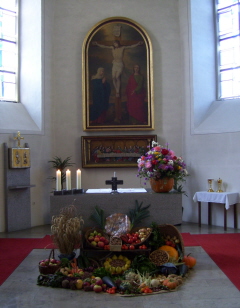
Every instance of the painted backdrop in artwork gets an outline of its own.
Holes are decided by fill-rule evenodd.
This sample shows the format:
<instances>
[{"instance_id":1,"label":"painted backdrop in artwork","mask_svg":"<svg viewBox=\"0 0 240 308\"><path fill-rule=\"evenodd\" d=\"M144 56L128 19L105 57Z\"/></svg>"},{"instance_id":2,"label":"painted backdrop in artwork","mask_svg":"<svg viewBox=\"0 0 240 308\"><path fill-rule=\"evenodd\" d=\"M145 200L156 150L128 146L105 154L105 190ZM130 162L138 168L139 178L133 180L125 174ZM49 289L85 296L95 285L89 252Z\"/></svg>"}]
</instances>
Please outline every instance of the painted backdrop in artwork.
<instances>
[{"instance_id":1,"label":"painted backdrop in artwork","mask_svg":"<svg viewBox=\"0 0 240 308\"><path fill-rule=\"evenodd\" d=\"M153 129L152 112L153 112L152 83L152 72L150 71L151 53L151 45L145 31L133 22L122 18L116 19L115 18L106 20L97 25L86 38L83 49L84 78L84 129L87 130L138 129Z\"/></svg>"}]
</instances>

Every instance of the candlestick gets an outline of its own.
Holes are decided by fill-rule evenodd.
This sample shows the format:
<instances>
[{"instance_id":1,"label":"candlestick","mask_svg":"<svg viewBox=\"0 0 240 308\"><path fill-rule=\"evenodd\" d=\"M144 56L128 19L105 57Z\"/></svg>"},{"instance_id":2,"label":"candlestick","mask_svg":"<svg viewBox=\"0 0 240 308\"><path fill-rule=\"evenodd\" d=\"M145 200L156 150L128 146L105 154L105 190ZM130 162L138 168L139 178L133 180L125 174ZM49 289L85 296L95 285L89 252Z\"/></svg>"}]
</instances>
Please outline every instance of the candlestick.
<instances>
[{"instance_id":1,"label":"candlestick","mask_svg":"<svg viewBox=\"0 0 240 308\"><path fill-rule=\"evenodd\" d=\"M71 190L71 171L68 169L66 172L66 190Z\"/></svg>"},{"instance_id":2,"label":"candlestick","mask_svg":"<svg viewBox=\"0 0 240 308\"><path fill-rule=\"evenodd\" d=\"M76 172L76 187L77 189L81 189L81 171L79 168Z\"/></svg>"},{"instance_id":3,"label":"candlestick","mask_svg":"<svg viewBox=\"0 0 240 308\"><path fill-rule=\"evenodd\" d=\"M114 172L114 177L116 177L116 172Z\"/></svg>"},{"instance_id":4,"label":"candlestick","mask_svg":"<svg viewBox=\"0 0 240 308\"><path fill-rule=\"evenodd\" d=\"M61 172L62 171L58 170L56 172L56 191L60 191L61 189Z\"/></svg>"}]
</instances>

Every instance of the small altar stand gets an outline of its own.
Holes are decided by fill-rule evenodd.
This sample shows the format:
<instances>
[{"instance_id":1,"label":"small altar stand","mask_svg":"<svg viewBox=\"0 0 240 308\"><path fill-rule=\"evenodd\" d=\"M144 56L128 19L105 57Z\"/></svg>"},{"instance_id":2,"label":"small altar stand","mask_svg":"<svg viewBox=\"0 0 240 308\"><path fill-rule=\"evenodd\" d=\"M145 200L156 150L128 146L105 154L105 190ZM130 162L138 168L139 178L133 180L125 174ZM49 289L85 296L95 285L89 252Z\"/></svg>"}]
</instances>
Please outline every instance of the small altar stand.
<instances>
[{"instance_id":1,"label":"small altar stand","mask_svg":"<svg viewBox=\"0 0 240 308\"><path fill-rule=\"evenodd\" d=\"M194 202L198 202L198 223L200 228L201 226L201 203L205 201L208 205L208 225L212 225L212 203L218 203L224 205L224 229L226 232L227 226L227 211L230 207L232 204L234 208L234 227L236 230L237 226L237 204L239 201L239 193L235 192L212 192L202 191L200 192L196 192L193 198Z\"/></svg>"}]
</instances>

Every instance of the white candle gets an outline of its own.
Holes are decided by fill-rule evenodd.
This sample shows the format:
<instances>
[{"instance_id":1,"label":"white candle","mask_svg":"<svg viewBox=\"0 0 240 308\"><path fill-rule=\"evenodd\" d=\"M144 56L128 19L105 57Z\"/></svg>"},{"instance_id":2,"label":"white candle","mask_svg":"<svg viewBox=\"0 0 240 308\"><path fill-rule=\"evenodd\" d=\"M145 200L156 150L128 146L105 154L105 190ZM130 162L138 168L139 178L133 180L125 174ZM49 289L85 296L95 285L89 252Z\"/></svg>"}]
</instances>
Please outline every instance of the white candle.
<instances>
[{"instance_id":1,"label":"white candle","mask_svg":"<svg viewBox=\"0 0 240 308\"><path fill-rule=\"evenodd\" d=\"M81 189L81 171L79 168L76 172L76 187L77 189Z\"/></svg>"},{"instance_id":2,"label":"white candle","mask_svg":"<svg viewBox=\"0 0 240 308\"><path fill-rule=\"evenodd\" d=\"M61 189L61 172L62 171L58 170L56 172L56 191L60 191Z\"/></svg>"},{"instance_id":3,"label":"white candle","mask_svg":"<svg viewBox=\"0 0 240 308\"><path fill-rule=\"evenodd\" d=\"M114 172L114 177L116 177L116 172Z\"/></svg>"},{"instance_id":4,"label":"white candle","mask_svg":"<svg viewBox=\"0 0 240 308\"><path fill-rule=\"evenodd\" d=\"M68 169L66 172L66 190L71 190L71 171Z\"/></svg>"}]
</instances>

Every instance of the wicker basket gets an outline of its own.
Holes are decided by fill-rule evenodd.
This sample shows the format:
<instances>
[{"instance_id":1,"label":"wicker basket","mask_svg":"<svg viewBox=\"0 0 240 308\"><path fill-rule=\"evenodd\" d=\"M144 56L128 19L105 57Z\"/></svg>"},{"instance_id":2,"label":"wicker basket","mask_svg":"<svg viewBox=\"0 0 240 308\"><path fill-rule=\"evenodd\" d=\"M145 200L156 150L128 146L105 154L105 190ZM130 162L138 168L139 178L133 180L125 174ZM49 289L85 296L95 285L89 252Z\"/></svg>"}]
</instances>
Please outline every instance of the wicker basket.
<instances>
[{"instance_id":1,"label":"wicker basket","mask_svg":"<svg viewBox=\"0 0 240 308\"><path fill-rule=\"evenodd\" d=\"M172 237L176 236L177 239L179 239L179 243L181 251L182 251L182 255L184 255L184 244L183 239L180 232L178 230L175 226L168 224L163 224L165 225L160 225L158 226L162 235L164 236L168 236Z\"/></svg>"},{"instance_id":2,"label":"wicker basket","mask_svg":"<svg viewBox=\"0 0 240 308\"><path fill-rule=\"evenodd\" d=\"M165 251L161 250L154 250L149 256L150 261L156 265L156 266L160 266L168 262L169 258L169 254Z\"/></svg>"},{"instance_id":3,"label":"wicker basket","mask_svg":"<svg viewBox=\"0 0 240 308\"><path fill-rule=\"evenodd\" d=\"M144 240L139 243L136 244L136 243L133 244L136 248L144 244L146 244L150 237L152 232L152 228L147 228L150 229L150 231L148 235ZM145 228L147 227L136 227L132 229L131 232L132 233L138 232L140 230L144 228ZM124 241L124 238L122 238L123 240L123 244L127 244L125 245L129 246L132 245Z\"/></svg>"},{"instance_id":4,"label":"wicker basket","mask_svg":"<svg viewBox=\"0 0 240 308\"><path fill-rule=\"evenodd\" d=\"M61 265L61 263L60 263L56 265L41 266L39 261L39 270L40 274L46 275L51 274L53 274L58 271ZM50 252L48 259L50 263L50 258L55 259L54 249L53 248Z\"/></svg>"},{"instance_id":5,"label":"wicker basket","mask_svg":"<svg viewBox=\"0 0 240 308\"><path fill-rule=\"evenodd\" d=\"M102 236L103 236L110 241L110 239L108 235L102 230L99 228L93 228L86 230L84 236L85 238L85 242L87 247L100 250L104 248L96 246L95 246L91 244L92 243L88 240L90 233L91 233L95 231L97 231L97 232L102 234Z\"/></svg>"}]
</instances>

